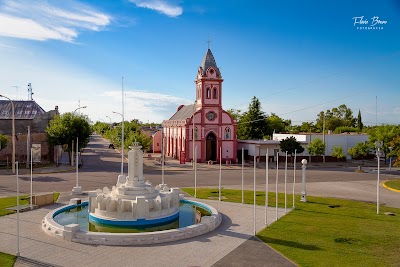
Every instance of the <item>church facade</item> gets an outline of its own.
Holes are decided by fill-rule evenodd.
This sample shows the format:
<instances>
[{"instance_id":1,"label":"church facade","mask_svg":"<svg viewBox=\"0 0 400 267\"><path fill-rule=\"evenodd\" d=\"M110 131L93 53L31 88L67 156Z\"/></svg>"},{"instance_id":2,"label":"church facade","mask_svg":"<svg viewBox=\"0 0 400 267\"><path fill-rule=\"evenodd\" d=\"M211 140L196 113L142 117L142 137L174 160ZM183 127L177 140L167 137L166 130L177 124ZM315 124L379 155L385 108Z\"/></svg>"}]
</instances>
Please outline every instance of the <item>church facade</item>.
<instances>
[{"instance_id":1,"label":"church facade","mask_svg":"<svg viewBox=\"0 0 400 267\"><path fill-rule=\"evenodd\" d=\"M209 48L198 70L195 82L196 101L191 105L183 105L179 106L176 112L170 119L163 122L163 136L165 155L186 161L192 161L195 150L196 152L196 162L219 162L220 160L224 163L235 163L237 156L236 121L227 112L222 109L222 85L223 81L221 73Z\"/></svg>"}]
</instances>

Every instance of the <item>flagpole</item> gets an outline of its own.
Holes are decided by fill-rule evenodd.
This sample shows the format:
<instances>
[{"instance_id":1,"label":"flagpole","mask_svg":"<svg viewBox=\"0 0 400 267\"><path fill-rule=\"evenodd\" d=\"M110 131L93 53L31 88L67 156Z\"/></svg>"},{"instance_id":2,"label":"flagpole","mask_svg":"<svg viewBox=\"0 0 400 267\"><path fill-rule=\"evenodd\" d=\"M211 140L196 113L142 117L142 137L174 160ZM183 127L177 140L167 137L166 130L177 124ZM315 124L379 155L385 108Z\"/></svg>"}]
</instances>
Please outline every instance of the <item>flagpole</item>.
<instances>
[{"instance_id":1,"label":"flagpole","mask_svg":"<svg viewBox=\"0 0 400 267\"><path fill-rule=\"evenodd\" d=\"M276 222L278 219L278 179L279 163L279 152L277 152L277 161L276 176Z\"/></svg>"},{"instance_id":2,"label":"flagpole","mask_svg":"<svg viewBox=\"0 0 400 267\"><path fill-rule=\"evenodd\" d=\"M265 192L266 190L265 205L265 225L268 225L267 220L267 211L268 205L269 187L269 150L267 147L266 158L266 185Z\"/></svg>"},{"instance_id":3,"label":"flagpole","mask_svg":"<svg viewBox=\"0 0 400 267\"><path fill-rule=\"evenodd\" d=\"M296 166L297 154L297 150L295 150L294 165L294 170L293 185L293 210L295 207L295 191L296 175Z\"/></svg>"}]
</instances>

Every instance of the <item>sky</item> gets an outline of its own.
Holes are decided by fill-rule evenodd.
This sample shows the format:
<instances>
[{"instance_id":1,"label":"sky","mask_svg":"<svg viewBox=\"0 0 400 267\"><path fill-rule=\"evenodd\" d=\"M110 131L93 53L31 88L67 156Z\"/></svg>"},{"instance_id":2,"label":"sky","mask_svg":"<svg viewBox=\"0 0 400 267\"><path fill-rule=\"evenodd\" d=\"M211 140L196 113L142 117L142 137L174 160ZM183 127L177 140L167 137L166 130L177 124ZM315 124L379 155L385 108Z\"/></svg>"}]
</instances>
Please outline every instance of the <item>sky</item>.
<instances>
[{"instance_id":1,"label":"sky","mask_svg":"<svg viewBox=\"0 0 400 267\"><path fill-rule=\"evenodd\" d=\"M331 1L203 0L115 0L111 1L39 0L0 0L0 94L16 100L28 100L27 84L32 83L34 100L47 111L59 107L60 113L70 112L84 106L80 111L94 121L112 122L121 120L122 100L124 95L126 120L138 119L144 122L161 122L171 117L181 104L191 104L195 99L195 80L198 68L209 46L224 78L222 102L225 110L233 108L246 111L253 96L259 97L265 114L274 113L285 119L291 119L293 124L315 121L319 112L344 104L353 110L355 117L361 111L364 124L400 124L400 1L349 1L343 0Z\"/></svg>"}]
</instances>

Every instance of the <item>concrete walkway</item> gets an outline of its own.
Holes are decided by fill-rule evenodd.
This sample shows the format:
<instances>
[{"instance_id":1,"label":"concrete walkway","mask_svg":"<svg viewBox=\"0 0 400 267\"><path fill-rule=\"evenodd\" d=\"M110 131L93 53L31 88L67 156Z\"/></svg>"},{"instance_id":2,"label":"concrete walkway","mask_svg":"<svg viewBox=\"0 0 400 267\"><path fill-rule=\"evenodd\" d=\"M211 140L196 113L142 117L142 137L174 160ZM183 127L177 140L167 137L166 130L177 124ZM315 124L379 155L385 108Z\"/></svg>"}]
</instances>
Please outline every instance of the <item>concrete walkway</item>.
<instances>
[{"instance_id":1,"label":"concrete walkway","mask_svg":"<svg viewBox=\"0 0 400 267\"><path fill-rule=\"evenodd\" d=\"M20 254L23 258L17 262L15 266L100 266L106 264L110 266L211 266L236 266L238 255L250 255L249 251L254 252L256 256L261 258L252 262L247 261L245 266L284 266L295 266L292 262L262 243L255 244L253 239L247 242L253 235L253 206L244 204L232 203L209 200L201 200L205 203L212 205L223 214L222 224L214 231L202 236L173 243L139 247L114 247L85 245L61 240L47 235L41 228L41 222L44 216L51 210L59 206L58 204L31 211L20 213ZM16 214L7 216L0 217L0 224L2 228L0 232L0 251L16 255ZM257 207L257 232L265 227L264 220L265 216L264 207ZM268 208L268 222L272 223L275 219L275 208ZM272 265L259 265L260 261L267 262L269 258L274 260ZM283 211L279 208L279 216L284 215Z\"/></svg>"}]
</instances>

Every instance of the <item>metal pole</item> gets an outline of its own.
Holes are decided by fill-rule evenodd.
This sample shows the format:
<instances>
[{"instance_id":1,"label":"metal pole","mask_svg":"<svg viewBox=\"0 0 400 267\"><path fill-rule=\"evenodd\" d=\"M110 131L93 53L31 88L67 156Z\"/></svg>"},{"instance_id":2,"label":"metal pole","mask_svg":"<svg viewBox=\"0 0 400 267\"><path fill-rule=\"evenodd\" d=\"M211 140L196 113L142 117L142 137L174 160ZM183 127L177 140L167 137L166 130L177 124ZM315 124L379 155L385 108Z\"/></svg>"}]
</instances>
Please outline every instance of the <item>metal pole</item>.
<instances>
[{"instance_id":1,"label":"metal pole","mask_svg":"<svg viewBox=\"0 0 400 267\"><path fill-rule=\"evenodd\" d=\"M265 200L265 225L269 225L267 223L267 211L268 205L269 187L269 150L267 147L266 158L266 185L265 189L266 193Z\"/></svg>"},{"instance_id":2,"label":"metal pole","mask_svg":"<svg viewBox=\"0 0 400 267\"><path fill-rule=\"evenodd\" d=\"M124 157L124 77L122 77L122 138L121 136L122 140L121 139L122 144L121 163L121 175L123 175Z\"/></svg>"},{"instance_id":3,"label":"metal pole","mask_svg":"<svg viewBox=\"0 0 400 267\"><path fill-rule=\"evenodd\" d=\"M15 162L16 166L16 170L17 184L17 251L16 256L18 257L20 256L19 239L19 215L20 209L19 202L20 204L19 197L19 179L18 166L18 162L19 161Z\"/></svg>"},{"instance_id":4,"label":"metal pole","mask_svg":"<svg viewBox=\"0 0 400 267\"><path fill-rule=\"evenodd\" d=\"M325 130L326 116L324 112L323 125L323 143L325 147ZM325 150L324 148L323 160L323 164L325 164Z\"/></svg>"},{"instance_id":5,"label":"metal pole","mask_svg":"<svg viewBox=\"0 0 400 267\"><path fill-rule=\"evenodd\" d=\"M242 176L242 204L244 204L244 148L242 148L242 174L241 172Z\"/></svg>"},{"instance_id":6,"label":"metal pole","mask_svg":"<svg viewBox=\"0 0 400 267\"><path fill-rule=\"evenodd\" d=\"M30 165L31 163L30 170L31 185L30 190L30 207L32 211L33 209L33 202L32 204L33 200L33 167L32 156L30 158ZM32 147L30 150L31 154L32 155Z\"/></svg>"},{"instance_id":7,"label":"metal pole","mask_svg":"<svg viewBox=\"0 0 400 267\"><path fill-rule=\"evenodd\" d=\"M296 167L297 153L297 149L295 149L294 165L294 169L293 184L293 210L295 207L295 191L296 175Z\"/></svg>"},{"instance_id":8,"label":"metal pole","mask_svg":"<svg viewBox=\"0 0 400 267\"><path fill-rule=\"evenodd\" d=\"M194 161L194 155L195 151L194 153L195 147L195 123L194 119L195 117L196 101L195 101L193 109L193 122L192 129L193 127L192 136L192 155L193 169L195 168Z\"/></svg>"},{"instance_id":9,"label":"metal pole","mask_svg":"<svg viewBox=\"0 0 400 267\"><path fill-rule=\"evenodd\" d=\"M12 146L13 150L12 159L12 171L13 175L15 172L15 163L16 165L15 158L15 150L16 152L15 145L15 112L14 105L13 101L10 100L12 105L12 138ZM19 251L18 252L19 254Z\"/></svg>"},{"instance_id":10,"label":"metal pole","mask_svg":"<svg viewBox=\"0 0 400 267\"><path fill-rule=\"evenodd\" d=\"M196 146L194 151L195 151L194 157L195 177L195 187L194 198L197 198L197 146Z\"/></svg>"},{"instance_id":11,"label":"metal pole","mask_svg":"<svg viewBox=\"0 0 400 267\"><path fill-rule=\"evenodd\" d=\"M164 152L165 154L164 149L164 127L162 130L162 135L161 146L162 144L161 153L161 157L162 173L162 185L164 185Z\"/></svg>"},{"instance_id":12,"label":"metal pole","mask_svg":"<svg viewBox=\"0 0 400 267\"><path fill-rule=\"evenodd\" d=\"M302 185L301 200L299 201L303 202L307 202L306 195L307 195L306 188L306 167L307 161L308 160L304 159L302 161Z\"/></svg>"},{"instance_id":13,"label":"metal pole","mask_svg":"<svg viewBox=\"0 0 400 267\"><path fill-rule=\"evenodd\" d=\"M378 165L377 180L377 214L379 214L380 210L379 196L380 190L379 191L380 187L380 158L379 153L380 149L378 147L377 154Z\"/></svg>"},{"instance_id":14,"label":"metal pole","mask_svg":"<svg viewBox=\"0 0 400 267\"><path fill-rule=\"evenodd\" d=\"M254 155L254 160L253 177L254 181L253 190L253 234L256 235L256 155Z\"/></svg>"},{"instance_id":15,"label":"metal pole","mask_svg":"<svg viewBox=\"0 0 400 267\"><path fill-rule=\"evenodd\" d=\"M76 139L76 187L78 187L78 176L79 178L78 171L78 164L79 166L78 161L78 153L79 155L78 150L79 152L78 147L78 136Z\"/></svg>"},{"instance_id":16,"label":"metal pole","mask_svg":"<svg viewBox=\"0 0 400 267\"><path fill-rule=\"evenodd\" d=\"M71 151L71 166L74 166L74 140L70 141L72 142Z\"/></svg>"},{"instance_id":17,"label":"metal pole","mask_svg":"<svg viewBox=\"0 0 400 267\"><path fill-rule=\"evenodd\" d=\"M286 150L285 155L285 176L284 189L285 193L284 191L285 199L285 213L287 213L287 166L288 160L287 156L288 154Z\"/></svg>"},{"instance_id":18,"label":"metal pole","mask_svg":"<svg viewBox=\"0 0 400 267\"><path fill-rule=\"evenodd\" d=\"M30 162L29 158L30 144L30 126L27 126L27 156L26 167L28 170L29 166L29 160Z\"/></svg>"},{"instance_id":19,"label":"metal pole","mask_svg":"<svg viewBox=\"0 0 400 267\"><path fill-rule=\"evenodd\" d=\"M277 161L276 176L276 222L278 219L278 179L279 163L279 152L277 152Z\"/></svg>"},{"instance_id":20,"label":"metal pole","mask_svg":"<svg viewBox=\"0 0 400 267\"><path fill-rule=\"evenodd\" d=\"M220 147L220 161L219 176L219 201L221 201L221 182L222 176L221 178L222 162L222 147Z\"/></svg>"}]
</instances>

